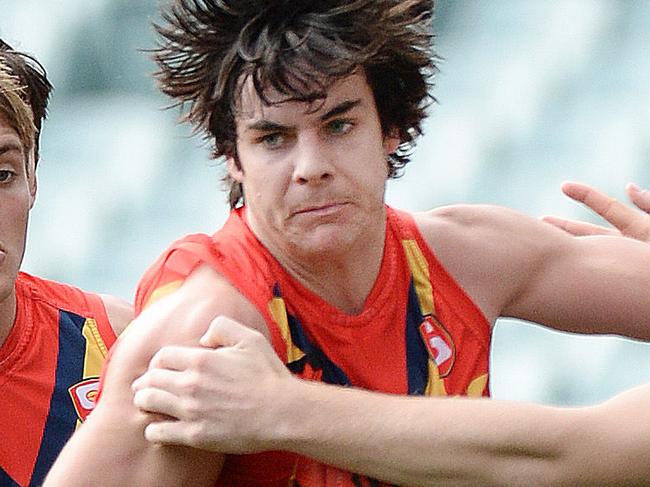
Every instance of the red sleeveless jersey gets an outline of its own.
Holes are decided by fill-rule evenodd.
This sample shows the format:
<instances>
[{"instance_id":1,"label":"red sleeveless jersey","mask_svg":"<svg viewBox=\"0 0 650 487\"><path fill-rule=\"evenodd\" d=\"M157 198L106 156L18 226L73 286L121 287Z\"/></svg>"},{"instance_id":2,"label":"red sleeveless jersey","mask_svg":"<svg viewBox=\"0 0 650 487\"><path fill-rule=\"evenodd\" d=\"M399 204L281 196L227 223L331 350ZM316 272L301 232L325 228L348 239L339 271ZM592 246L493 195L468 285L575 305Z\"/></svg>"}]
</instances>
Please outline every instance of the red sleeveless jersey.
<instances>
[{"instance_id":1,"label":"red sleeveless jersey","mask_svg":"<svg viewBox=\"0 0 650 487\"><path fill-rule=\"evenodd\" d=\"M293 373L307 379L403 395L488 395L488 368L490 328L483 314L441 265L422 237L410 215L387 207L387 223L384 256L378 277L362 311L356 315L350 315L336 308L306 288L287 273L252 233L246 223L244 209L233 211L223 228L214 235L191 235L173 244L143 276L136 297L136 312L178 288L185 278L200 265L209 264L231 282L262 314L267 324L275 351ZM228 455L217 486L380 486L385 484L286 452L267 452L258 455Z\"/></svg>"},{"instance_id":2,"label":"red sleeveless jersey","mask_svg":"<svg viewBox=\"0 0 650 487\"><path fill-rule=\"evenodd\" d=\"M108 320L104 305L100 297L70 286L39 278L20 272L16 282L17 314L13 328L0 350L0 485L4 487L40 486L48 470L65 443L78 425L93 408L98 385L98 377L108 349L116 338Z\"/></svg>"}]
</instances>

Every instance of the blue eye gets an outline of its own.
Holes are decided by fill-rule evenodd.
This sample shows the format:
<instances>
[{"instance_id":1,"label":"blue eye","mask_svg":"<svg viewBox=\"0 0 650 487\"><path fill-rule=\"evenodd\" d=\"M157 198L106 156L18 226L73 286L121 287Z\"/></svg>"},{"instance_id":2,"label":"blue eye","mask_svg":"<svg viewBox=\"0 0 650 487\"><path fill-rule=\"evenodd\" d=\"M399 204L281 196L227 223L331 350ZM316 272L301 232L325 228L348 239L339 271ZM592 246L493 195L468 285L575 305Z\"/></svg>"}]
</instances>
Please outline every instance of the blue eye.
<instances>
[{"instance_id":1,"label":"blue eye","mask_svg":"<svg viewBox=\"0 0 650 487\"><path fill-rule=\"evenodd\" d=\"M338 135L346 134L352 129L353 125L351 121L344 119L339 119L331 121L328 125L328 129L331 134Z\"/></svg>"},{"instance_id":2,"label":"blue eye","mask_svg":"<svg viewBox=\"0 0 650 487\"><path fill-rule=\"evenodd\" d=\"M282 146L285 141L285 136L280 133L272 133L261 137L261 141L266 147L270 149L274 149Z\"/></svg>"}]
</instances>

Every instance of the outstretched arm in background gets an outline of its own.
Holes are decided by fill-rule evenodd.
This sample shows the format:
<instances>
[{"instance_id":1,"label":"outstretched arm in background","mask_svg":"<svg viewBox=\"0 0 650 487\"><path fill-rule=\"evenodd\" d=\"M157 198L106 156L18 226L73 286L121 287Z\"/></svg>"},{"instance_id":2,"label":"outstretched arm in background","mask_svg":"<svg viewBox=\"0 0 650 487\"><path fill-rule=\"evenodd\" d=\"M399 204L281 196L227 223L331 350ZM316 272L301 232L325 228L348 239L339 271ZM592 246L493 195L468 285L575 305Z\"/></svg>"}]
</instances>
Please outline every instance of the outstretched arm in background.
<instances>
[{"instance_id":1,"label":"outstretched arm in background","mask_svg":"<svg viewBox=\"0 0 650 487\"><path fill-rule=\"evenodd\" d=\"M642 189L631 183L627 185L626 191L630 200L639 210L632 208L585 184L573 182L567 182L562 185L563 192L571 198L585 205L609 222L614 228L601 226L579 221L552 216L543 217L545 221L576 236L595 235L621 235L641 240L650 243L650 195L650 191Z\"/></svg>"}]
</instances>

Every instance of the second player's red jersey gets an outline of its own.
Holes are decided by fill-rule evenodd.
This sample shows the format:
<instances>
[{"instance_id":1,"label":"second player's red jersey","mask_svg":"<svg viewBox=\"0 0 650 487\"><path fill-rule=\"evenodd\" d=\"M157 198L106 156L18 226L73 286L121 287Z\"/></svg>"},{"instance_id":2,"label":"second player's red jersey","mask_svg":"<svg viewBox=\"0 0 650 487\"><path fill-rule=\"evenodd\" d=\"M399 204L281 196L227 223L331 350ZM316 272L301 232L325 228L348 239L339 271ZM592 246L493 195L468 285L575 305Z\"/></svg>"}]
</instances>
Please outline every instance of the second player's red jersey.
<instances>
[{"instance_id":1,"label":"second player's red jersey","mask_svg":"<svg viewBox=\"0 0 650 487\"><path fill-rule=\"evenodd\" d=\"M84 292L74 287L39 278L20 272L16 282L17 315L11 332L0 348L0 487L39 486L63 446L78 425L94 407L98 386L98 380L107 351L116 338L108 320L103 302L98 295Z\"/></svg>"}]
</instances>

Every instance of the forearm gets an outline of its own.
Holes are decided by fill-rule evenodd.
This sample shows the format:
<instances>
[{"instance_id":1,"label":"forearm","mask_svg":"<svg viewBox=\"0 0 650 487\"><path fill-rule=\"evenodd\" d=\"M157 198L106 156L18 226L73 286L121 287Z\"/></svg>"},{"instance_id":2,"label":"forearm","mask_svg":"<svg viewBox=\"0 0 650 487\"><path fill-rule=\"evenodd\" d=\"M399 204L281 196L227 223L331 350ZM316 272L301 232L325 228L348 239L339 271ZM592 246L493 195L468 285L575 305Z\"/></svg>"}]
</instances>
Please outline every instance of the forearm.
<instances>
[{"instance_id":1,"label":"forearm","mask_svg":"<svg viewBox=\"0 0 650 487\"><path fill-rule=\"evenodd\" d=\"M474 399L439 399L392 396L295 381L282 402L293 406L288 422L277 424L275 447L297 452L339 467L400 485L425 486L429 485L462 486L556 486L565 485L560 477L565 463L570 460L566 444L580 440L578 422L574 411L542 406Z\"/></svg>"}]
</instances>

